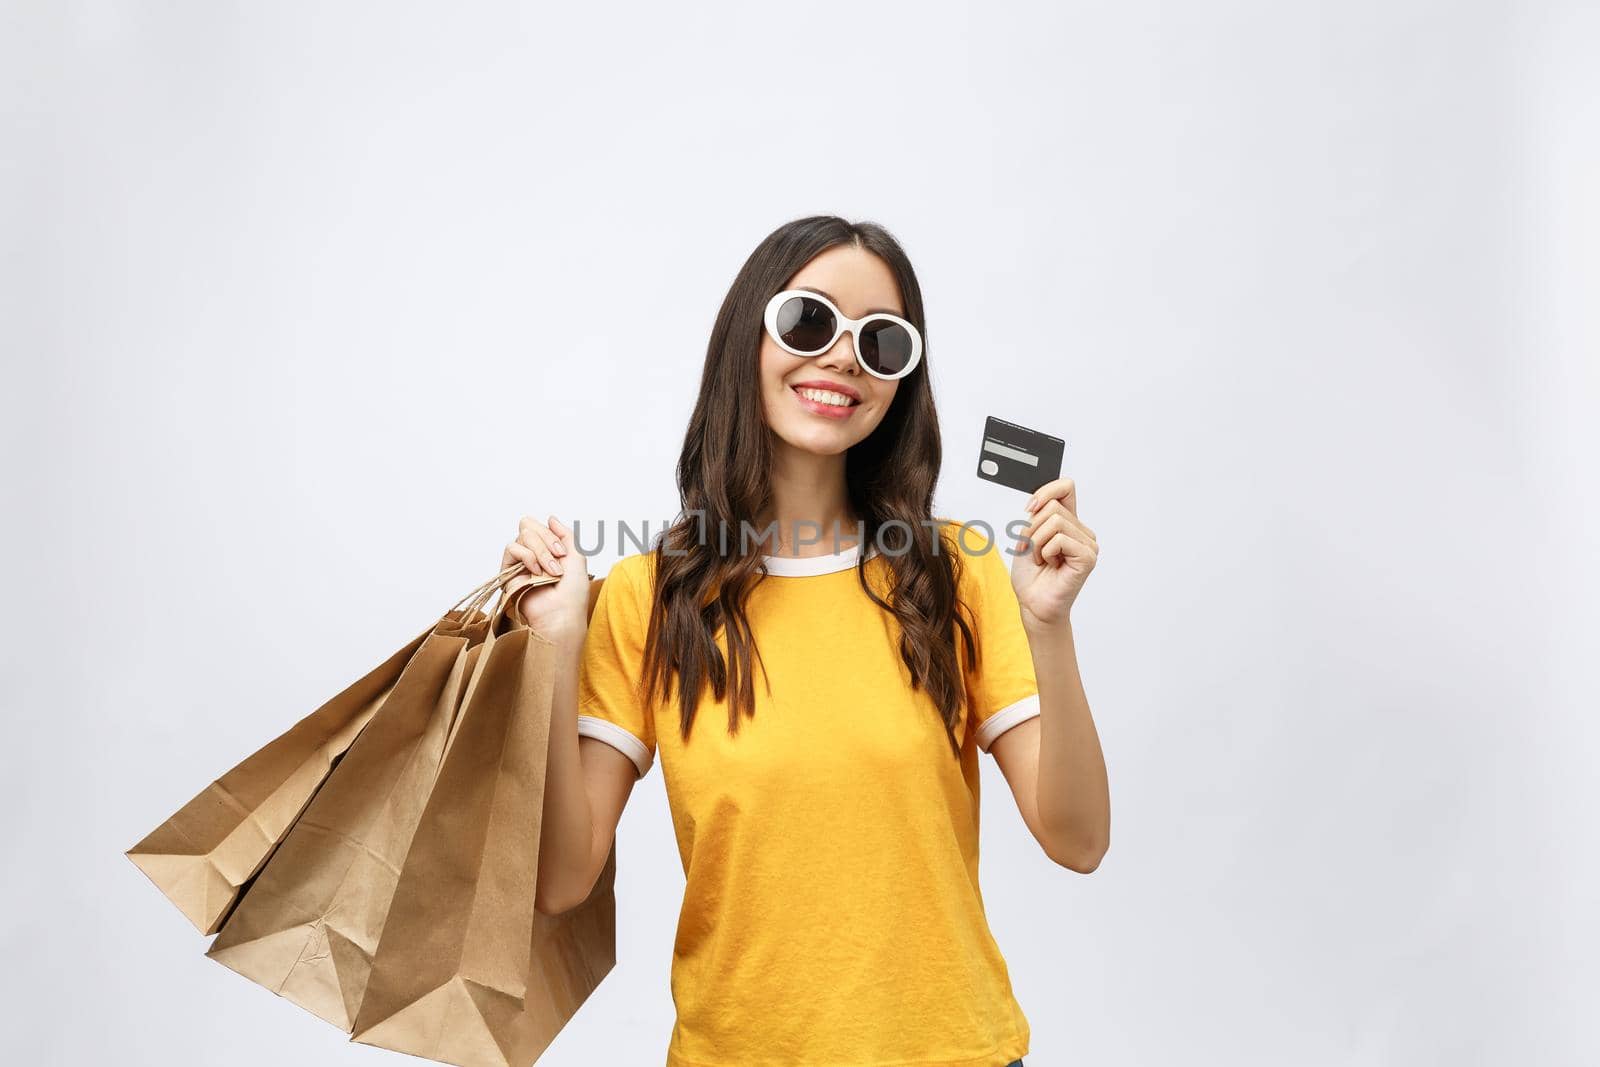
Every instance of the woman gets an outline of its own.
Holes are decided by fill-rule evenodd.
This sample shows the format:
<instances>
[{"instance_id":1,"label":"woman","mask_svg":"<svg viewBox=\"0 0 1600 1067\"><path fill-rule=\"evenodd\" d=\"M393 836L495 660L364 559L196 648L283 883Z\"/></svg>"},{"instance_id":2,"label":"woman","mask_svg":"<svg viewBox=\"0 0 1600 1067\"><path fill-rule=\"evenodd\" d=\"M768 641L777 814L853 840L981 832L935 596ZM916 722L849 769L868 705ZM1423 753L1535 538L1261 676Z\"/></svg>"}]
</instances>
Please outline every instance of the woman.
<instances>
[{"instance_id":1,"label":"woman","mask_svg":"<svg viewBox=\"0 0 1600 1067\"><path fill-rule=\"evenodd\" d=\"M921 292L905 253L882 227L814 216L784 225L764 240L740 271L717 316L677 474L684 511L651 551L625 557L609 571L587 623L587 567L565 522L524 519L501 564L561 578L523 594L518 608L560 651L537 894L540 911L554 915L586 899L605 861L632 785L659 757L687 882L674 947L671 989L678 1015L668 1049L668 1067L841 1064L958 1067L1019 1066L1031 1033L985 918L978 882L979 751L998 761L1028 827L1051 859L1072 871L1092 872L1109 845L1109 797L1102 755L1075 661L1069 608L1097 558L1096 536L1077 519L1071 481L1050 482L1028 504L1012 559L979 531L931 516L941 445L925 357Z\"/></svg>"}]
</instances>

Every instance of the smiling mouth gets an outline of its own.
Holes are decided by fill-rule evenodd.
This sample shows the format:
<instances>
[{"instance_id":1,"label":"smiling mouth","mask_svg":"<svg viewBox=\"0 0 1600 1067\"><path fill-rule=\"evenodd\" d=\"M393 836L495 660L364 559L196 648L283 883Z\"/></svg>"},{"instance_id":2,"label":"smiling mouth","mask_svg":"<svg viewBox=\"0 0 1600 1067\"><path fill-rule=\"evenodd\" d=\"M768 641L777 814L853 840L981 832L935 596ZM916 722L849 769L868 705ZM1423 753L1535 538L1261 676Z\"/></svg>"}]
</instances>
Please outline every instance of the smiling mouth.
<instances>
[{"instance_id":1,"label":"smiling mouth","mask_svg":"<svg viewBox=\"0 0 1600 1067\"><path fill-rule=\"evenodd\" d=\"M858 405L859 401L842 393L822 388L806 386L791 386L792 390L807 408L824 414L837 415L847 415L853 407Z\"/></svg>"}]
</instances>

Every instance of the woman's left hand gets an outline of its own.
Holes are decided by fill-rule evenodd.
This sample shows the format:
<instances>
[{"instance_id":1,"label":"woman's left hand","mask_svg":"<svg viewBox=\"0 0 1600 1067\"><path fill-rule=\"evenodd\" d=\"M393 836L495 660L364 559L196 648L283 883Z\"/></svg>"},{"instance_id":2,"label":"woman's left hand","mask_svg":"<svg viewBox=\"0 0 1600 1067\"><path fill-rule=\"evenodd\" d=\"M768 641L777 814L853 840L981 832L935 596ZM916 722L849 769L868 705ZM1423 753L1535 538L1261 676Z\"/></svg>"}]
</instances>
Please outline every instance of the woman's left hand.
<instances>
[{"instance_id":1,"label":"woman's left hand","mask_svg":"<svg viewBox=\"0 0 1600 1067\"><path fill-rule=\"evenodd\" d=\"M1098 542L1094 533L1077 518L1076 484L1069 478L1060 478L1045 484L1034 493L1025 509L1032 518L1021 539L1013 544L1012 581L1027 623L1054 627L1069 622L1071 606L1098 559ZM1030 546L1026 552L1018 552L1025 542Z\"/></svg>"}]
</instances>

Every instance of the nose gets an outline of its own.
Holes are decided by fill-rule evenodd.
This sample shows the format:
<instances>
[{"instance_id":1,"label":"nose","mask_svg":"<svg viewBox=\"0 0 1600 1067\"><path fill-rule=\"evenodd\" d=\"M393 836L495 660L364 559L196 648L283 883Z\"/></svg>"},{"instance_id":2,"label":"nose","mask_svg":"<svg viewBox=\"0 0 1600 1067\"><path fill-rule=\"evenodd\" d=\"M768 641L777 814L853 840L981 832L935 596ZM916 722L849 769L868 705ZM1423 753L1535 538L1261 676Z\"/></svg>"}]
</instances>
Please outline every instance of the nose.
<instances>
[{"instance_id":1,"label":"nose","mask_svg":"<svg viewBox=\"0 0 1600 1067\"><path fill-rule=\"evenodd\" d=\"M846 374L857 375L860 371L855 349L855 338L851 331L845 330L829 350L815 358L818 364Z\"/></svg>"}]
</instances>

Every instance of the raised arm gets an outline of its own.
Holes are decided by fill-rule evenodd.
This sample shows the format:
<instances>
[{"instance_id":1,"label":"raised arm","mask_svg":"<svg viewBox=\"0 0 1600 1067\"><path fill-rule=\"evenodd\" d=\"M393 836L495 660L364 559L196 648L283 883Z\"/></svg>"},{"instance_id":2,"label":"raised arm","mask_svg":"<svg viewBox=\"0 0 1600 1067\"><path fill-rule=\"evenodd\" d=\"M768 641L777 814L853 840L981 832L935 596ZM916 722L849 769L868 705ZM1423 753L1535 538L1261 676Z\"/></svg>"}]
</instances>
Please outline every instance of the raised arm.
<instances>
[{"instance_id":1,"label":"raised arm","mask_svg":"<svg viewBox=\"0 0 1600 1067\"><path fill-rule=\"evenodd\" d=\"M523 517L517 540L506 546L502 567L521 561L533 575L556 574L560 581L522 591L523 581L512 580L507 595L520 595L517 607L530 628L555 643L557 652L535 908L551 916L576 906L588 898L610 852L619 820L639 773L633 761L616 748L578 733L578 688L588 622L601 582L589 579L586 559L578 552L570 528L551 515L549 524Z\"/></svg>"}]
</instances>

